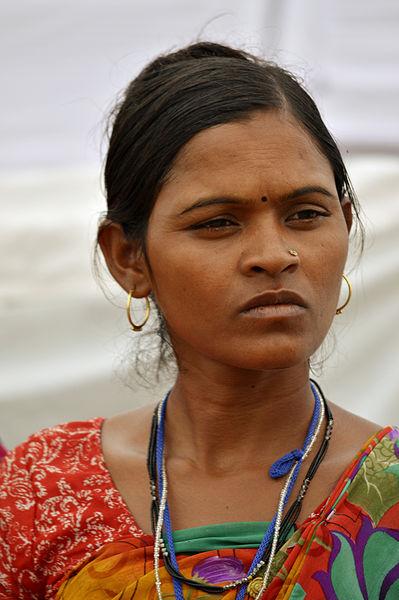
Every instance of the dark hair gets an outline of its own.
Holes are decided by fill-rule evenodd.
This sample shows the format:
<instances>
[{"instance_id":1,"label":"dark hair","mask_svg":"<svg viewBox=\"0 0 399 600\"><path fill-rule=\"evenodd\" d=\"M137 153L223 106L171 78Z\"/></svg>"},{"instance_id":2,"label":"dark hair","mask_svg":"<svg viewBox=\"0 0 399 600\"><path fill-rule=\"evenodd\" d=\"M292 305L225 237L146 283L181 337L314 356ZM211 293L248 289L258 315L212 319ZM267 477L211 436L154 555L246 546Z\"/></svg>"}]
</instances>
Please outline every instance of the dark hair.
<instances>
[{"instance_id":1,"label":"dark hair","mask_svg":"<svg viewBox=\"0 0 399 600\"><path fill-rule=\"evenodd\" d=\"M349 197L360 234L361 250L364 244L364 231L359 215L360 209L337 144L325 125L315 103L297 77L279 66L241 50L210 42L200 42L171 53L160 56L147 65L128 86L121 100L111 113L109 146L104 173L107 207L106 217L100 225L100 231L110 222L119 223L128 239L139 240L144 251L147 226L156 197L168 177L178 153L196 133L215 125L248 119L254 111L273 109L288 111L307 130L331 165L339 198Z\"/></svg>"}]
</instances>

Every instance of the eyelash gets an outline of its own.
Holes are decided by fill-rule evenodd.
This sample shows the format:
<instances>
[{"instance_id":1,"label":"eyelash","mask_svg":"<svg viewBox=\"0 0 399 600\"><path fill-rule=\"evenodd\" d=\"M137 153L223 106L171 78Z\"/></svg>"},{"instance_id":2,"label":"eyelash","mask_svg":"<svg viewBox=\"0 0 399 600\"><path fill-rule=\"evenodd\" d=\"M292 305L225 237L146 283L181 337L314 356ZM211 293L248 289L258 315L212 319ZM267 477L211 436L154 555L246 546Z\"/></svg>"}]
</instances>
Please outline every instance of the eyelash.
<instances>
[{"instance_id":1,"label":"eyelash","mask_svg":"<svg viewBox=\"0 0 399 600\"><path fill-rule=\"evenodd\" d=\"M202 223L196 224L192 226L191 225L191 229L204 229L211 230L222 229L226 227L226 225L214 225L217 223L233 223L231 224L236 225L236 223L235 223L229 219L223 218L218 218L220 219L215 219Z\"/></svg>"},{"instance_id":2,"label":"eyelash","mask_svg":"<svg viewBox=\"0 0 399 600\"><path fill-rule=\"evenodd\" d=\"M324 212L316 210L317 209L304 209L300 211L299 211L296 213L294 213L295 215L303 213L315 213L316 217L315 218L319 217L319 216L323 217L327 217L330 216L329 213ZM312 220L312 218L308 219L293 219L296 220L304 220L304 221L308 220Z\"/></svg>"},{"instance_id":3,"label":"eyelash","mask_svg":"<svg viewBox=\"0 0 399 600\"><path fill-rule=\"evenodd\" d=\"M214 230L218 230L227 228L230 226L226 226L226 222L234 225L238 224L227 218L219 218L215 219L201 223L193 225L190 229L205 229L209 231ZM295 215L306 213L313 213L317 216L304 219L293 219L294 221L301 222L308 222L313 220L318 217L326 217L330 216L329 213L321 212L314 209L305 209L297 212ZM221 222L224 225L220 225Z\"/></svg>"}]
</instances>

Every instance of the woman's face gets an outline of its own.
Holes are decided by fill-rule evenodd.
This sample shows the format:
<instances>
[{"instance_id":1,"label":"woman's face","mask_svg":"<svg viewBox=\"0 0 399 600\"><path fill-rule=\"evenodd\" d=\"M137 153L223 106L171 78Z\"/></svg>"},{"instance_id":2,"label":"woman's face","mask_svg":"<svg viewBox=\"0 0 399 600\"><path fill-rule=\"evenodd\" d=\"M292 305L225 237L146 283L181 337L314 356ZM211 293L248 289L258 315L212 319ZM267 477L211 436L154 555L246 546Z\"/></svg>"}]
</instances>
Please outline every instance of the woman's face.
<instances>
[{"instance_id":1,"label":"woman's face","mask_svg":"<svg viewBox=\"0 0 399 600\"><path fill-rule=\"evenodd\" d=\"M291 116L278 112L256 112L245 122L224 124L203 131L192 138L178 155L170 177L157 198L149 223L146 244L148 260L151 268L151 289L164 316L179 362L205 359L240 368L260 370L289 367L307 360L320 345L327 333L336 310L348 246L348 232L351 222L350 204L339 201L331 167L310 137ZM263 293L288 290L300 296L303 300L283 297L256 298ZM245 305L252 300L259 307L246 310ZM266 305L277 300L287 306ZM289 249L295 249L297 256L290 254Z\"/></svg>"}]
</instances>

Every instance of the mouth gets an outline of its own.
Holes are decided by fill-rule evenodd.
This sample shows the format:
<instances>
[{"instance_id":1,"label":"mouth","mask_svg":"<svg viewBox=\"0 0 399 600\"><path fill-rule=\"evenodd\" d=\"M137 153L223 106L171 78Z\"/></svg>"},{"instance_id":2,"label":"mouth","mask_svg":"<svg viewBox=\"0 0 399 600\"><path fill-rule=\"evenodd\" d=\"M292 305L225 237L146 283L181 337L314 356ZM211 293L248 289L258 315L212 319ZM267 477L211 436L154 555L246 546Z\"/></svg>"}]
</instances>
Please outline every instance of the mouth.
<instances>
[{"instance_id":1,"label":"mouth","mask_svg":"<svg viewBox=\"0 0 399 600\"><path fill-rule=\"evenodd\" d=\"M240 313L262 316L293 316L303 313L307 306L306 302L300 294L291 290L282 289L275 291L268 291L254 297L245 303L241 308Z\"/></svg>"}]
</instances>

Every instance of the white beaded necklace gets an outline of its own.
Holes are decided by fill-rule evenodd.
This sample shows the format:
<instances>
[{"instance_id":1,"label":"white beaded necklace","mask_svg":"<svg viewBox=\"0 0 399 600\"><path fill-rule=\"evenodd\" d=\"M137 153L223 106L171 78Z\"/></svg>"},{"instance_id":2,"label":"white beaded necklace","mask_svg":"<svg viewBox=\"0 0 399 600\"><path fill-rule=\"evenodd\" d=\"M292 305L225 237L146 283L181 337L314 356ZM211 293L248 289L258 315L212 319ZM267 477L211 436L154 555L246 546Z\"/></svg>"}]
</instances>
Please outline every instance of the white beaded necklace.
<instances>
[{"instance_id":1,"label":"white beaded necklace","mask_svg":"<svg viewBox=\"0 0 399 600\"><path fill-rule=\"evenodd\" d=\"M168 486L165 459L163 459L162 466L163 487L159 507L158 518L156 523L156 527L154 545L154 565L155 583L158 600L163 600L161 586L162 585L159 570L160 554L167 555L167 550L162 538L162 534L167 497ZM298 460L290 470L288 474L280 495L277 509L275 526L272 541L271 548L261 586L256 596L255 600L260 600L260 599L268 584L271 567L275 556L287 494L297 465ZM325 415L324 403L320 401L320 412L318 422L313 435L302 457L302 462L309 455L315 443L321 428ZM261 560L246 577L222 586L226 591L239 586L252 580L256 573L264 566L265 562ZM305 479L298 496L302 497L305 495L309 482ZM160 403L157 413L158 421L158 425L160 425L163 403ZM155 490L151 491L155 494Z\"/></svg>"}]
</instances>

